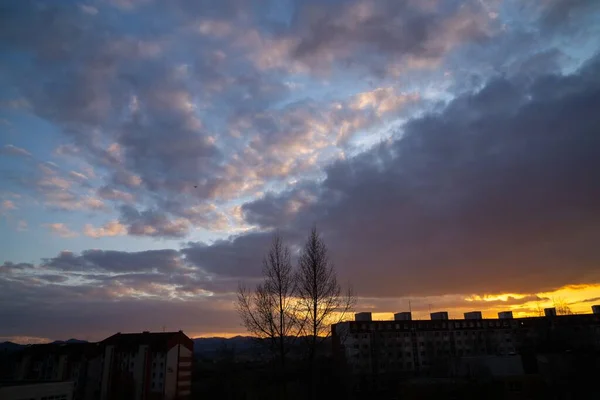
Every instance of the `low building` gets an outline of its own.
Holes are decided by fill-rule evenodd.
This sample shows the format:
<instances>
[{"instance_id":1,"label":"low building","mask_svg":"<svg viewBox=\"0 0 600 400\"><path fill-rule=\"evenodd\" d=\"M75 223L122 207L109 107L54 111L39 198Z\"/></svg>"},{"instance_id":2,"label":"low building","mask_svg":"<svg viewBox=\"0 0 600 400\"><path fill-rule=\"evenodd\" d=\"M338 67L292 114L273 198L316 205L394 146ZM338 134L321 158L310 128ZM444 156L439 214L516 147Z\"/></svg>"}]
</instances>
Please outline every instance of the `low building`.
<instances>
[{"instance_id":1,"label":"low building","mask_svg":"<svg viewBox=\"0 0 600 400\"><path fill-rule=\"evenodd\" d=\"M72 400L74 392L74 382L66 381L57 382L41 381L15 381L13 382L0 382L0 399L5 400L56 400Z\"/></svg>"},{"instance_id":2,"label":"low building","mask_svg":"<svg viewBox=\"0 0 600 400\"><path fill-rule=\"evenodd\" d=\"M147 399L152 400L157 399L166 400L185 399L190 397L193 341L181 331L175 332L152 333L148 332L124 334L118 333L100 342L103 350L102 361L103 365L100 400L124 399L141 400Z\"/></svg>"}]
</instances>

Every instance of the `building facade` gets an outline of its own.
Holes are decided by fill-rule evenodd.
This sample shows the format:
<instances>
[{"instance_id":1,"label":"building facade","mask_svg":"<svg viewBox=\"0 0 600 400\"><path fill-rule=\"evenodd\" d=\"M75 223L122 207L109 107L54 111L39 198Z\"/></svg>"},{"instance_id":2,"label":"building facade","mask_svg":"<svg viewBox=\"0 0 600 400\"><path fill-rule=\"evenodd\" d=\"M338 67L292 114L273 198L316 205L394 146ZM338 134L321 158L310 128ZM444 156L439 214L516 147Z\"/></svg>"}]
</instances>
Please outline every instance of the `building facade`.
<instances>
[{"instance_id":1,"label":"building facade","mask_svg":"<svg viewBox=\"0 0 600 400\"><path fill-rule=\"evenodd\" d=\"M28 346L20 355L14 375L15 382L69 382L73 393L68 400L166 400L187 399L190 395L192 372L193 341L180 331L155 333L148 332L123 334L118 333L98 343L58 343Z\"/></svg>"},{"instance_id":2,"label":"building facade","mask_svg":"<svg viewBox=\"0 0 600 400\"><path fill-rule=\"evenodd\" d=\"M581 315L556 316L551 311L544 317L514 319L511 312L500 313L499 318L483 319L480 312L467 313L464 319L449 319L446 312L432 313L432 320L412 320L410 313L397 313L393 321L373 321L363 312L356 320L339 323L332 326L332 339L334 355L345 362L353 374L370 374L403 373L409 375L433 373L437 371L451 371L457 358L484 356L510 356L541 349L545 346L549 348L564 347L566 351L571 348L581 348L600 349L600 313Z\"/></svg>"},{"instance_id":3,"label":"building facade","mask_svg":"<svg viewBox=\"0 0 600 400\"><path fill-rule=\"evenodd\" d=\"M100 400L120 399L145 400L162 399L166 400L185 399L190 397L193 342L183 332L179 332L126 334L117 333L101 342L103 351L101 363L103 369Z\"/></svg>"},{"instance_id":4,"label":"building facade","mask_svg":"<svg viewBox=\"0 0 600 400\"><path fill-rule=\"evenodd\" d=\"M100 358L101 350L99 344L95 343L54 343L30 346L24 350L17 365L14 378L19 381L71 381L73 388L72 400L93 399L97 398L100 382Z\"/></svg>"}]
</instances>

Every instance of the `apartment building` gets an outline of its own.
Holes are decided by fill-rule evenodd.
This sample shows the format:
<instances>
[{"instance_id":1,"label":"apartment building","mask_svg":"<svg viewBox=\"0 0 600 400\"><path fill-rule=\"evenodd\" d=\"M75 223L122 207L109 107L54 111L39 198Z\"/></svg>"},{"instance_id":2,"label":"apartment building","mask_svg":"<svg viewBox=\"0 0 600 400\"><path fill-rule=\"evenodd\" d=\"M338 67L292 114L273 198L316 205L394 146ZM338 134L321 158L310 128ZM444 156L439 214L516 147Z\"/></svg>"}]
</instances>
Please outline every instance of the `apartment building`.
<instances>
[{"instance_id":1,"label":"apartment building","mask_svg":"<svg viewBox=\"0 0 600 400\"><path fill-rule=\"evenodd\" d=\"M100 358L101 350L99 344L95 343L51 343L53 344L32 345L25 349L22 354L14 375L16 381L63 382L68 381L72 383L72 400L93 399L97 398L100 381Z\"/></svg>"},{"instance_id":2,"label":"apartment building","mask_svg":"<svg viewBox=\"0 0 600 400\"><path fill-rule=\"evenodd\" d=\"M193 341L181 331L175 332L152 333L148 332L126 334L118 333L100 342L103 352L101 357L102 375L100 400L122 399L149 400L159 399L163 400L187 399L190 395Z\"/></svg>"},{"instance_id":3,"label":"apartment building","mask_svg":"<svg viewBox=\"0 0 600 400\"><path fill-rule=\"evenodd\" d=\"M14 382L70 382L73 394L68 400L166 400L185 399L189 397L192 377L192 363L193 341L181 331L154 333L149 332L137 333L118 333L98 343L57 343L28 346L20 355L14 375Z\"/></svg>"},{"instance_id":4,"label":"apartment building","mask_svg":"<svg viewBox=\"0 0 600 400\"><path fill-rule=\"evenodd\" d=\"M514 319L510 311L500 313L498 318L484 319L478 311L466 313L464 319L449 319L446 311L431 313L431 320L412 320L412 315L406 312L395 314L393 321L373 321L369 313L358 313L353 320L332 325L332 340L334 355L345 362L354 374L371 374L402 373L411 375L451 369L451 365L457 358L485 356L504 356L516 355L525 349L543 346L573 346L600 349L600 311L595 305L593 314L556 316L555 309L548 309L544 317Z\"/></svg>"}]
</instances>

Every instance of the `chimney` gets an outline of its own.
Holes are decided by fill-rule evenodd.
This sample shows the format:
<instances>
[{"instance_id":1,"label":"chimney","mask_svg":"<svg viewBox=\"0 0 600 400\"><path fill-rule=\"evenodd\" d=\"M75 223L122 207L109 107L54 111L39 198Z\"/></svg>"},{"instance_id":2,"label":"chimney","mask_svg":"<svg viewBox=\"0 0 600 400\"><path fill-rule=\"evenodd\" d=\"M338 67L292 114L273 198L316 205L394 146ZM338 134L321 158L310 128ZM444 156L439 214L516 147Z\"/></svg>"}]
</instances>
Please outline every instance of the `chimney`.
<instances>
[{"instance_id":1,"label":"chimney","mask_svg":"<svg viewBox=\"0 0 600 400\"><path fill-rule=\"evenodd\" d=\"M468 312L464 313L464 319L467 320L480 320L482 319L482 315L481 311L471 311L473 312Z\"/></svg>"},{"instance_id":2,"label":"chimney","mask_svg":"<svg viewBox=\"0 0 600 400\"><path fill-rule=\"evenodd\" d=\"M151 332L148 331L144 331L141 333L145 334L149 334Z\"/></svg>"},{"instance_id":3,"label":"chimney","mask_svg":"<svg viewBox=\"0 0 600 400\"><path fill-rule=\"evenodd\" d=\"M592 309L593 314L600 314L600 305L594 305L593 304Z\"/></svg>"},{"instance_id":4,"label":"chimney","mask_svg":"<svg viewBox=\"0 0 600 400\"><path fill-rule=\"evenodd\" d=\"M394 314L394 320L397 321L410 321L412 320L412 316L411 312L400 312Z\"/></svg>"},{"instance_id":5,"label":"chimney","mask_svg":"<svg viewBox=\"0 0 600 400\"><path fill-rule=\"evenodd\" d=\"M498 318L501 319L513 319L513 315L512 311L504 311L498 313Z\"/></svg>"},{"instance_id":6,"label":"chimney","mask_svg":"<svg viewBox=\"0 0 600 400\"><path fill-rule=\"evenodd\" d=\"M546 308L544 309L544 313L546 317L557 317L556 310L553 306L552 308Z\"/></svg>"},{"instance_id":7,"label":"chimney","mask_svg":"<svg viewBox=\"0 0 600 400\"><path fill-rule=\"evenodd\" d=\"M371 312L361 312L355 314L355 321L363 322L368 321L372 321L372 316Z\"/></svg>"},{"instance_id":8,"label":"chimney","mask_svg":"<svg viewBox=\"0 0 600 400\"><path fill-rule=\"evenodd\" d=\"M430 316L431 320L448 320L448 312L446 311L442 311L438 312L435 312L430 314Z\"/></svg>"}]
</instances>

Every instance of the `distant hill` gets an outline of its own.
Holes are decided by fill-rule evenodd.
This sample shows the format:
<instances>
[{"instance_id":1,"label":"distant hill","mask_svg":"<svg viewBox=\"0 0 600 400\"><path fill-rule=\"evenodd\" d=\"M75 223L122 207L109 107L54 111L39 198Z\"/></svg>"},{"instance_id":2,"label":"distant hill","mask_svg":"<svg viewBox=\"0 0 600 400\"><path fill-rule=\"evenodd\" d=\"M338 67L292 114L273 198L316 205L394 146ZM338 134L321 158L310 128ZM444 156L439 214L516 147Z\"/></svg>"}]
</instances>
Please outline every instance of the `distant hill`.
<instances>
[{"instance_id":1,"label":"distant hill","mask_svg":"<svg viewBox=\"0 0 600 400\"><path fill-rule=\"evenodd\" d=\"M8 341L0 343L0 352L8 353L18 351L30 345L28 344L21 344L15 343ZM61 344L84 343L88 343L87 341L72 338L65 341L57 340L49 344Z\"/></svg>"},{"instance_id":2,"label":"distant hill","mask_svg":"<svg viewBox=\"0 0 600 400\"><path fill-rule=\"evenodd\" d=\"M5 342L0 343L0 353L11 353L17 351L18 351L24 347L24 345L19 344L7 341Z\"/></svg>"},{"instance_id":3,"label":"distant hill","mask_svg":"<svg viewBox=\"0 0 600 400\"><path fill-rule=\"evenodd\" d=\"M193 339L194 345L194 353L203 354L207 356L211 356L224 349L230 350L234 350L237 352L243 352L252 349L255 345L256 339L252 337L240 336L236 336L231 338L214 337L210 338L197 338Z\"/></svg>"},{"instance_id":4,"label":"distant hill","mask_svg":"<svg viewBox=\"0 0 600 400\"><path fill-rule=\"evenodd\" d=\"M65 341L57 340L53 342L50 343L52 344L62 344L81 343L88 343L88 341L71 338Z\"/></svg>"}]
</instances>

